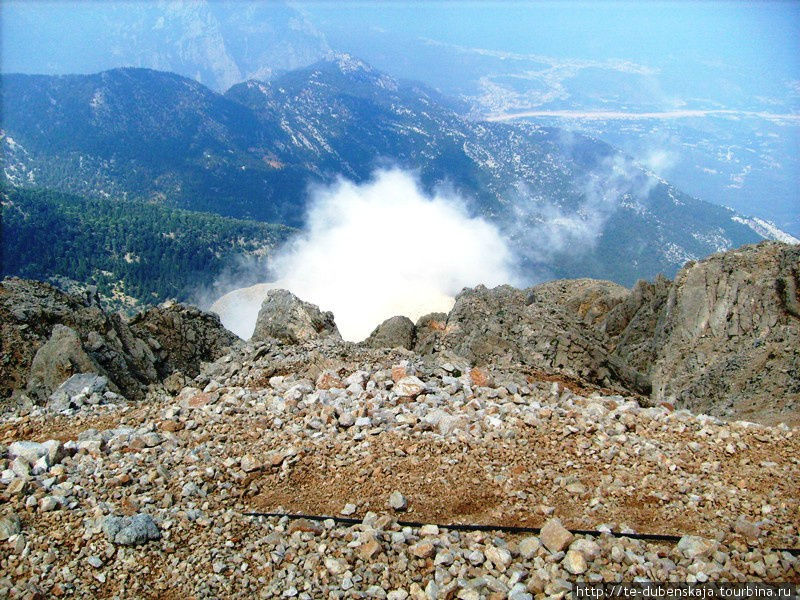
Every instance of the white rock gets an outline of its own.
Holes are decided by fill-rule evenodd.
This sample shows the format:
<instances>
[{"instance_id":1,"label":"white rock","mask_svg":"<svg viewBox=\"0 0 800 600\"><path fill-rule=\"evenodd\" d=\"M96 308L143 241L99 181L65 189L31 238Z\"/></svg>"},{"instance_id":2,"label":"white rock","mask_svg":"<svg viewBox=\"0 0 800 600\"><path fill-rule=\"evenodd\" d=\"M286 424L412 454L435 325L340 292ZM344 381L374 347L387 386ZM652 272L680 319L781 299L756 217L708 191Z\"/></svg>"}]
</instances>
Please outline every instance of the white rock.
<instances>
[{"instance_id":1,"label":"white rock","mask_svg":"<svg viewBox=\"0 0 800 600\"><path fill-rule=\"evenodd\" d=\"M588 566L584 557L583 554L575 550L568 550L562 562L562 564L567 571L574 575L578 575L586 572Z\"/></svg>"},{"instance_id":2,"label":"white rock","mask_svg":"<svg viewBox=\"0 0 800 600\"><path fill-rule=\"evenodd\" d=\"M397 381L394 386L393 390L396 395L404 397L417 397L425 391L426 387L424 383L420 379L415 376L406 376Z\"/></svg>"},{"instance_id":3,"label":"white rock","mask_svg":"<svg viewBox=\"0 0 800 600\"><path fill-rule=\"evenodd\" d=\"M407 509L408 503L406 498L399 491L395 491L390 494L389 499L389 506L393 509L397 511L403 511Z\"/></svg>"},{"instance_id":4,"label":"white rock","mask_svg":"<svg viewBox=\"0 0 800 600\"><path fill-rule=\"evenodd\" d=\"M325 566L331 574L338 575L344 573L348 566L340 560L332 558L326 558L324 561Z\"/></svg>"}]
</instances>

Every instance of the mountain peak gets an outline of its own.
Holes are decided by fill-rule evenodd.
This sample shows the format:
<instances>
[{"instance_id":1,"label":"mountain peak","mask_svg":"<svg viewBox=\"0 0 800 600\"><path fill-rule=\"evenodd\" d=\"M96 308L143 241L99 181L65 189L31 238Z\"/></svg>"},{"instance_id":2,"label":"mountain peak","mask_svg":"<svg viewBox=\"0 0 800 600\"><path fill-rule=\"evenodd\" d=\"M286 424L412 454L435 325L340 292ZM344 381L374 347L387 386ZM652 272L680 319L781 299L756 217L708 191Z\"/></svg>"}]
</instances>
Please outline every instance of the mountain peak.
<instances>
[{"instance_id":1,"label":"mountain peak","mask_svg":"<svg viewBox=\"0 0 800 600\"><path fill-rule=\"evenodd\" d=\"M334 66L343 74L347 74L360 72L369 73L376 73L377 71L367 63L348 53L330 52L323 59L320 63L327 64Z\"/></svg>"}]
</instances>

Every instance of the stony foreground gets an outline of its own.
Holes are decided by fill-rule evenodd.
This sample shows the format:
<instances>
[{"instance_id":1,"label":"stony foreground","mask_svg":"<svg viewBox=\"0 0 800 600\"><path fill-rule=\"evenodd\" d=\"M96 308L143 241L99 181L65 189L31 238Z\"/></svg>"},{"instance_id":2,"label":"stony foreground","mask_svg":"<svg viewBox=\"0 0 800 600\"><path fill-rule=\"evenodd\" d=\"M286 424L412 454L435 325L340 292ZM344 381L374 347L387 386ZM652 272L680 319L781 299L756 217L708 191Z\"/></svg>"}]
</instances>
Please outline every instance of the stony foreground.
<instances>
[{"instance_id":1,"label":"stony foreground","mask_svg":"<svg viewBox=\"0 0 800 600\"><path fill-rule=\"evenodd\" d=\"M26 416L5 416L0 425L0 597L93 597L512 598L563 597L575 581L800 581L800 559L778 548L800 548L800 437L797 429L718 420L662 406L644 409L634 400L521 369L470 368L463 359L444 353L423 359L408 351L365 349L339 343L293 346L270 342L240 346L209 366L177 395L153 390L143 402L120 404L64 403L66 410L36 409ZM539 536L398 526L397 521L545 526ZM348 515L361 521L355 525L247 516L253 511ZM651 542L609 535L573 536L566 529L672 534L683 537L679 543Z\"/></svg>"}]
</instances>

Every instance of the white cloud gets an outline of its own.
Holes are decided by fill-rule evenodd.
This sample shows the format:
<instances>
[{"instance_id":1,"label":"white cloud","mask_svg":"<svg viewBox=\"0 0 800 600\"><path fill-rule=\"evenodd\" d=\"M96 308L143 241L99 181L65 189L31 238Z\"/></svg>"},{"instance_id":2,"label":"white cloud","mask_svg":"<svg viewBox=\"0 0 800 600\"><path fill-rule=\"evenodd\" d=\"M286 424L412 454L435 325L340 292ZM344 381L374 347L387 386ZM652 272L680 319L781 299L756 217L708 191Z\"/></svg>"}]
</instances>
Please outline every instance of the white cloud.
<instances>
[{"instance_id":1,"label":"white cloud","mask_svg":"<svg viewBox=\"0 0 800 600\"><path fill-rule=\"evenodd\" d=\"M279 252L272 264L272 271L278 281L275 285L289 290L299 297L334 313L336 322L345 339L356 341L366 338L379 323L392 316L405 315L414 320L426 313L450 310L455 295L465 286L516 283L513 256L497 228L482 219L469 217L460 198L439 193L431 197L425 194L410 173L394 169L378 171L370 182L358 184L341 179L333 186L313 189L306 229ZM252 307L241 306L220 316L241 335L252 331L256 319ZM267 289L262 288L251 293L259 305Z\"/></svg>"}]
</instances>

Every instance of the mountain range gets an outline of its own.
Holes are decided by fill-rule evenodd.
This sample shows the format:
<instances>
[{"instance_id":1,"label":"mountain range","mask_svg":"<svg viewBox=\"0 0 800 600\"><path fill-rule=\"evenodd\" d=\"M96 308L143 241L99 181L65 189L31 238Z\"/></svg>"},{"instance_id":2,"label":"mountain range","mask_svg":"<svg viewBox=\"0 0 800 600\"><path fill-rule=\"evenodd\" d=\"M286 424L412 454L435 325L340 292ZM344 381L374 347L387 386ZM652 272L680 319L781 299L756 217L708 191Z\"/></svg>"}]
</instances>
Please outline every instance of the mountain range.
<instances>
[{"instance_id":1,"label":"mountain range","mask_svg":"<svg viewBox=\"0 0 800 600\"><path fill-rule=\"evenodd\" d=\"M520 258L527 279L585 276L606 279L627 285L659 273L672 277L686 261L765 238L741 214L691 197L637 165L633 160L601 141L555 128L477 121L464 116L461 105L418 83L395 79L348 55L336 54L306 68L290 71L269 81L249 80L220 94L195 81L176 74L136 68L122 68L91 75L3 75L2 83L4 174L13 186L48 188L90 198L141 201L235 218L302 226L311 184L333 182L339 175L358 182L368 180L378 167L389 165L414 170L427 191L445 187L464 198L470 212L497 223Z\"/></svg>"},{"instance_id":2,"label":"mountain range","mask_svg":"<svg viewBox=\"0 0 800 600\"><path fill-rule=\"evenodd\" d=\"M223 91L234 84L252 78L266 79L278 73L310 64L323 57L330 50L324 36L295 8L281 1L260 2L245 0L232 3L202 0L157 0L150 2L94 2L90 3L8 2L4 4L4 19L9 25L3 29L3 71L52 74L89 73L125 66L150 68L174 72L196 80L218 91Z\"/></svg>"}]
</instances>

